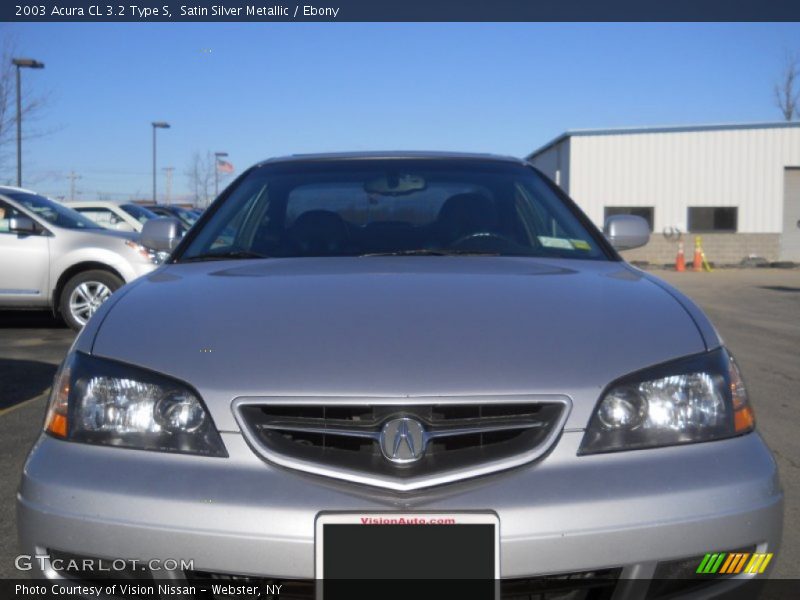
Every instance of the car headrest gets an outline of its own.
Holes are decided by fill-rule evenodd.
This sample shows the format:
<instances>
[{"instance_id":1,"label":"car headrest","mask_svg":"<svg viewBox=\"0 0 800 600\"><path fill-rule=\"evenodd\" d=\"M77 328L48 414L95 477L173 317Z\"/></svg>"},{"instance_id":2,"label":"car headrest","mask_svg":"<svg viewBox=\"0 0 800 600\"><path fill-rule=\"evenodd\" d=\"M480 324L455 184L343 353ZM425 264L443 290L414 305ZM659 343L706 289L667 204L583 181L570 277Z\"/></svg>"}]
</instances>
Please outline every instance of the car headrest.
<instances>
[{"instance_id":1,"label":"car headrest","mask_svg":"<svg viewBox=\"0 0 800 600\"><path fill-rule=\"evenodd\" d=\"M498 222L496 207L492 201L484 195L476 193L461 193L448 198L442 206L436 219L436 227L444 237L443 242L451 242L462 237L475 233L495 230Z\"/></svg>"},{"instance_id":2,"label":"car headrest","mask_svg":"<svg viewBox=\"0 0 800 600\"><path fill-rule=\"evenodd\" d=\"M325 210L312 210L303 213L296 219L287 232L287 236L290 242L295 246L295 250L301 254L312 256L322 256L334 254L342 251L347 245L349 240L349 235L346 223L337 213Z\"/></svg>"}]
</instances>

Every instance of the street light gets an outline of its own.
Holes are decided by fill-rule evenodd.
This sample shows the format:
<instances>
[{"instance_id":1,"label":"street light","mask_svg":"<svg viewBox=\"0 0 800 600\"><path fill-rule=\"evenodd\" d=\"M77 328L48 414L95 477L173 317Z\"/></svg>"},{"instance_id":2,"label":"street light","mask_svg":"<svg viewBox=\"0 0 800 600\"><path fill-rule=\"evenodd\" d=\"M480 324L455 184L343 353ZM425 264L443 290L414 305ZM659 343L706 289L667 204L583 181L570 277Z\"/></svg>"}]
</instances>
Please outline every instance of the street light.
<instances>
[{"instance_id":1,"label":"street light","mask_svg":"<svg viewBox=\"0 0 800 600\"><path fill-rule=\"evenodd\" d=\"M20 72L21 68L43 69L45 65L37 60L21 58L18 59L14 58L11 63L16 67L16 101L17 149L17 186L22 187L22 159L21 136L21 121L22 117L21 110L21 79Z\"/></svg>"},{"instance_id":2,"label":"street light","mask_svg":"<svg viewBox=\"0 0 800 600\"><path fill-rule=\"evenodd\" d=\"M152 122L153 132L153 192L152 199L154 204L158 203L156 199L157 182L156 173L157 169L156 164L156 130L160 128L166 129L170 128L170 124L166 122L162 121L157 122Z\"/></svg>"},{"instance_id":3,"label":"street light","mask_svg":"<svg viewBox=\"0 0 800 600\"><path fill-rule=\"evenodd\" d=\"M214 152L215 160L214 170L215 176L215 199L218 195L219 173L219 159L229 156L227 152Z\"/></svg>"}]
</instances>

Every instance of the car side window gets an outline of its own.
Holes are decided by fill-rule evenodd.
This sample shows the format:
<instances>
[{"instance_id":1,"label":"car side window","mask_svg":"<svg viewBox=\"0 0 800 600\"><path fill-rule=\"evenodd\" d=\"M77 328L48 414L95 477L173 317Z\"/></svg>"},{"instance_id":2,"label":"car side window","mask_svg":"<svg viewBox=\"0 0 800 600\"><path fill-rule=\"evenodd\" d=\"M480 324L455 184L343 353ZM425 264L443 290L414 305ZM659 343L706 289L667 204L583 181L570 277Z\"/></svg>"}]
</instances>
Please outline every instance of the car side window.
<instances>
[{"instance_id":1,"label":"car side window","mask_svg":"<svg viewBox=\"0 0 800 600\"><path fill-rule=\"evenodd\" d=\"M118 224L121 220L115 213L108 209L100 207L84 207L75 209L96 223L104 227L113 227Z\"/></svg>"},{"instance_id":2,"label":"car side window","mask_svg":"<svg viewBox=\"0 0 800 600\"><path fill-rule=\"evenodd\" d=\"M212 251L228 250L239 248L251 248L258 244L258 238L269 233L271 222L269 215L270 206L267 185L263 184L250 185L245 189L249 197L241 206L231 203L223 204L219 212L223 214L216 227L207 227L200 231L199 237Z\"/></svg>"},{"instance_id":3,"label":"car side window","mask_svg":"<svg viewBox=\"0 0 800 600\"><path fill-rule=\"evenodd\" d=\"M537 190L528 190L522 185L515 186L514 207L520 222L525 224L524 236L531 241L538 240L539 243L552 248L577 248L581 250L587 250L588 243L579 232L569 225L569 221L564 214L559 214L557 207L551 207L536 201L531 192Z\"/></svg>"},{"instance_id":4,"label":"car side window","mask_svg":"<svg viewBox=\"0 0 800 600\"><path fill-rule=\"evenodd\" d=\"M8 234L12 233L10 230L10 219L13 217L24 216L21 212L4 202L0 200L0 234Z\"/></svg>"}]
</instances>

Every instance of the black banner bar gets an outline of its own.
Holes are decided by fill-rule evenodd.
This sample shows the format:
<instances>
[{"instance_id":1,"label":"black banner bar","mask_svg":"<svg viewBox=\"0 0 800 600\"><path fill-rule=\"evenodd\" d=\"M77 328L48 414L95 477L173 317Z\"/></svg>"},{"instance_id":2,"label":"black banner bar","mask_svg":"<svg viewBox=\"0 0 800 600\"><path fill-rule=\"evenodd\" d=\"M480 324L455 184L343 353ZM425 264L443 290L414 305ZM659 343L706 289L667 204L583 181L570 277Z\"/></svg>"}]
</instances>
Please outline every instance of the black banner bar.
<instances>
[{"instance_id":1,"label":"black banner bar","mask_svg":"<svg viewBox=\"0 0 800 600\"><path fill-rule=\"evenodd\" d=\"M0 20L15 22L343 22L508 22L595 21L612 22L663 21L731 22L742 21L800 21L800 1L793 0L604 0L295 0L291 2L246 0L221 0L210 2L186 2L163 0L97 0L4 1L0 7Z\"/></svg>"},{"instance_id":2,"label":"black banner bar","mask_svg":"<svg viewBox=\"0 0 800 600\"><path fill-rule=\"evenodd\" d=\"M796 600L800 595L800 581L796 579L765 579L735 580L712 576L706 580L618 580L582 578L576 580L551 577L545 581L527 580L388 580L270 580L253 581L249 578L196 581L183 579L142 580L133 578L90 581L67 579L0 579L0 597L4 600L74 600L87 598L153 600L203 600L207 599L250 600L371 600L387 597L400 597L418 600L441 600L445 598L457 598L461 600L504 600L523 597L556 598L571 594L598 592L600 597L610 597L614 590L628 587L629 597L672 598L696 593L710 594L721 600Z\"/></svg>"}]
</instances>

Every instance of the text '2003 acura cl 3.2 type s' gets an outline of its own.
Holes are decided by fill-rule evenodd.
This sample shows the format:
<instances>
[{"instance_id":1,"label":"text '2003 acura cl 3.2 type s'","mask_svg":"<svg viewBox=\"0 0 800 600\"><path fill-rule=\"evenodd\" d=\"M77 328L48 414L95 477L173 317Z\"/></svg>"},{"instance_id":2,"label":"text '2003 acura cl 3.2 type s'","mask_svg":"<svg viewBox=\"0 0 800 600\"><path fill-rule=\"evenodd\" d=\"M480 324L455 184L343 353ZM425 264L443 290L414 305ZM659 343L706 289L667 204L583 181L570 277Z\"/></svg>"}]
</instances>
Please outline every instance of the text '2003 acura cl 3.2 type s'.
<instances>
[{"instance_id":1,"label":"text '2003 acura cl 3.2 type s'","mask_svg":"<svg viewBox=\"0 0 800 600\"><path fill-rule=\"evenodd\" d=\"M174 579L256 581L323 578L501 578L502 588L557 574L611 585L630 578L655 579L693 573L707 551L775 552L781 537L783 499L773 458L754 427L754 415L736 363L703 313L679 291L625 263L615 251L647 243L648 227L639 217L615 215L602 235L568 197L530 165L512 158L419 152L295 156L261 162L236 180L178 243L176 224L164 219L145 223L141 242L162 251L178 244L164 265L113 294L84 328L56 376L44 429L24 468L18 503L23 552L124 560L164 557L190 558L192 567L170 573ZM45 576L65 576L45 564Z\"/></svg>"}]
</instances>

